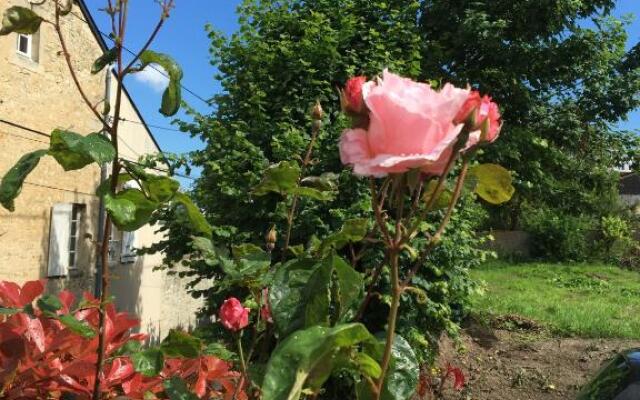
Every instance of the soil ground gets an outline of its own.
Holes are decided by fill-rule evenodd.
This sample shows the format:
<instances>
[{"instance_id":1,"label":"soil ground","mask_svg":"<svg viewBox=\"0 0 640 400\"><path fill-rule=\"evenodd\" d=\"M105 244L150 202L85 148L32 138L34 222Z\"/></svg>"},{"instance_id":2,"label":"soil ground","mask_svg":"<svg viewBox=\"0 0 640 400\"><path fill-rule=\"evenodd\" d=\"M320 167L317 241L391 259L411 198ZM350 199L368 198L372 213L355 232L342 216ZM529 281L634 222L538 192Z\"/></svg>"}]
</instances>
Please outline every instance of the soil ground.
<instances>
[{"instance_id":1,"label":"soil ground","mask_svg":"<svg viewBox=\"0 0 640 400\"><path fill-rule=\"evenodd\" d=\"M551 337L533 322L516 316L506 316L500 321L493 321L490 326L471 323L464 329L459 341L455 343L449 339L443 339L440 360L443 366L448 362L462 369L466 377L466 385L462 391L446 390L443 398L447 400L536 400L540 399L563 400L573 399L582 385L594 376L602 364L621 350L640 346L640 340L561 338Z\"/></svg>"}]
</instances>

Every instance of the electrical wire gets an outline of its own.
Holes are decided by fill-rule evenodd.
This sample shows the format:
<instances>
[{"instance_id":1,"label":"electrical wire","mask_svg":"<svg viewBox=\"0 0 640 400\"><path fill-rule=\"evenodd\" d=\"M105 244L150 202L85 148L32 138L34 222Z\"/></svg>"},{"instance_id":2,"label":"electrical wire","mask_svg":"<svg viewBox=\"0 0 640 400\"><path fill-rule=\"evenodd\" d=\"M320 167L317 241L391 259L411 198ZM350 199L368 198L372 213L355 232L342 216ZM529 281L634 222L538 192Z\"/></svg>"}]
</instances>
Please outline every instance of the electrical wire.
<instances>
[{"instance_id":1,"label":"electrical wire","mask_svg":"<svg viewBox=\"0 0 640 400\"><path fill-rule=\"evenodd\" d=\"M201 101L208 106L211 106L211 103L202 96L198 94L190 89L186 87L181 83L180 85L182 89ZM148 67L153 69L165 77L169 78L168 74L163 70L156 67L151 63ZM96 27L101 36L115 44L115 40L110 35L103 32ZM81 21L89 25L88 21L87 21L81 16L74 12L71 12L71 14ZM138 54L124 46L121 46L124 50L135 57Z\"/></svg>"},{"instance_id":2,"label":"electrical wire","mask_svg":"<svg viewBox=\"0 0 640 400\"><path fill-rule=\"evenodd\" d=\"M2 119L0 119L0 123L3 123L16 128L42 136L50 138L51 136L44 132L13 122ZM170 170L153 167L146 166L134 160L123 158L123 160L127 161L146 168L169 174L182 178L192 180L196 180L193 177L186 175L174 172L172 173ZM45 141L27 137L10 132L3 132L9 135L23 139L46 144L48 145L50 143ZM125 141L121 138L119 138L121 142L133 152L139 156L140 154L136 151Z\"/></svg>"}]
</instances>

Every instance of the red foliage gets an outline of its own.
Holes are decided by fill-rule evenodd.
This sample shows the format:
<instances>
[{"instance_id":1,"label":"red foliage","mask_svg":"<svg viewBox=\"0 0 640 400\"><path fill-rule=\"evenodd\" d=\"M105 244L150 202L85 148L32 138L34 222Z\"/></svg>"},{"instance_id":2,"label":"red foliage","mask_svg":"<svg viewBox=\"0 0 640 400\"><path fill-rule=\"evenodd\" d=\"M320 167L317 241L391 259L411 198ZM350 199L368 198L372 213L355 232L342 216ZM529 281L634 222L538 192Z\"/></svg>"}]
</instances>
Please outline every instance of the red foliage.
<instances>
[{"instance_id":1,"label":"red foliage","mask_svg":"<svg viewBox=\"0 0 640 400\"><path fill-rule=\"evenodd\" d=\"M72 331L55 318L34 306L32 316L22 311L12 315L0 316L0 396L4 399L29 399L58 398L64 393L73 393L78 400L90 399L93 387L98 344L98 337L86 338ZM230 364L212 356L204 356L194 359L170 358L165 360L164 368L158 377L146 377L135 371L134 366L129 356L115 353L130 341L143 342L148 336L144 334L131 334L130 329L138 325L139 321L116 311L112 303L106 307L106 332L105 363L102 373L102 389L106 398L113 398L122 393L132 399L141 399L150 393L163 398L163 380L176 376L185 380L191 390L201 398L215 396L232 399L240 375L230 369ZM0 306L7 308L21 308L31 305L44 290L44 281L32 281L20 286L11 282L0 282ZM71 313L77 320L82 321L97 331L99 317L98 300L86 293L80 309L72 310L74 295L66 290L57 296L62 304L59 315ZM245 393L240 393L237 399L246 399Z\"/></svg>"}]
</instances>

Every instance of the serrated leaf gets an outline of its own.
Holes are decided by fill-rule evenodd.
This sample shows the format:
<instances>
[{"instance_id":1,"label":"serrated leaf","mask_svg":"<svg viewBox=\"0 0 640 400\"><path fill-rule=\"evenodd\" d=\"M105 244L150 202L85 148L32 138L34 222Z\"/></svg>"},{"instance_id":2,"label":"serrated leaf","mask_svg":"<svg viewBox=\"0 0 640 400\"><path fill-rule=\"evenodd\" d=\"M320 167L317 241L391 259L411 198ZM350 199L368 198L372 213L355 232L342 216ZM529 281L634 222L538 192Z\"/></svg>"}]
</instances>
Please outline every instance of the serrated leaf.
<instances>
[{"instance_id":1,"label":"serrated leaf","mask_svg":"<svg viewBox=\"0 0 640 400\"><path fill-rule=\"evenodd\" d=\"M226 361L230 361L234 362L238 360L238 356L233 352L228 350L223 344L214 342L207 345L203 352L206 355L210 355L215 356L221 359Z\"/></svg>"},{"instance_id":2,"label":"serrated leaf","mask_svg":"<svg viewBox=\"0 0 640 400\"><path fill-rule=\"evenodd\" d=\"M93 328L83 321L77 320L74 316L69 314L65 314L58 317L59 321L73 332L83 337L88 339L93 338L96 334Z\"/></svg>"},{"instance_id":3,"label":"serrated leaf","mask_svg":"<svg viewBox=\"0 0 640 400\"><path fill-rule=\"evenodd\" d=\"M96 195L101 197L105 195L110 192L111 184L111 177L110 177L100 183L100 184L96 190ZM121 185L132 180L133 179L131 175L127 173L123 173L118 175L118 185Z\"/></svg>"},{"instance_id":4,"label":"serrated leaf","mask_svg":"<svg viewBox=\"0 0 640 400\"><path fill-rule=\"evenodd\" d=\"M202 343L198 338L194 337L183 331L172 329L160 345L160 349L166 357L176 357L195 358L199 356L201 351Z\"/></svg>"},{"instance_id":5,"label":"serrated leaf","mask_svg":"<svg viewBox=\"0 0 640 400\"><path fill-rule=\"evenodd\" d=\"M21 310L16 308L9 308L1 306L0 307L0 315L13 315L18 313L22 311Z\"/></svg>"},{"instance_id":6,"label":"serrated leaf","mask_svg":"<svg viewBox=\"0 0 640 400\"><path fill-rule=\"evenodd\" d=\"M330 235L322 241L321 245L318 252L323 253L332 248L337 250L340 249L349 243L357 242L363 239L366 235L368 231L368 219L362 218L357 219L352 219L345 221L343 225L339 231Z\"/></svg>"},{"instance_id":7,"label":"serrated leaf","mask_svg":"<svg viewBox=\"0 0 640 400\"><path fill-rule=\"evenodd\" d=\"M496 205L504 203L510 200L516 190L512 185L512 178L510 172L500 165L494 164L481 164L471 168L469 174L474 177L477 181L475 189L475 193L483 199L488 202Z\"/></svg>"},{"instance_id":8,"label":"serrated leaf","mask_svg":"<svg viewBox=\"0 0 640 400\"><path fill-rule=\"evenodd\" d=\"M120 231L134 231L140 228L150 221L152 213L157 209L158 204L146 198L143 192L137 189L127 189L114 195L108 194L104 196L104 202L105 208L111 217L112 221Z\"/></svg>"},{"instance_id":9,"label":"serrated leaf","mask_svg":"<svg viewBox=\"0 0 640 400\"><path fill-rule=\"evenodd\" d=\"M153 377L159 375L164 366L164 360L163 353L158 349L151 348L131 355L131 359L135 370L143 375L147 377Z\"/></svg>"},{"instance_id":10,"label":"serrated leaf","mask_svg":"<svg viewBox=\"0 0 640 400\"><path fill-rule=\"evenodd\" d=\"M112 161L115 156L115 149L109 140L103 135L99 133L92 133L86 136L81 135L73 132L58 130L53 130L51 137L49 155L53 156L65 171L75 170L80 169L94 162L100 165Z\"/></svg>"},{"instance_id":11,"label":"serrated leaf","mask_svg":"<svg viewBox=\"0 0 640 400\"><path fill-rule=\"evenodd\" d=\"M151 199L158 202L166 202L172 199L178 191L180 187L180 183L176 180L165 176L153 176L143 182L148 192Z\"/></svg>"},{"instance_id":12,"label":"serrated leaf","mask_svg":"<svg viewBox=\"0 0 640 400\"><path fill-rule=\"evenodd\" d=\"M391 360L380 395L380 400L404 400L412 398L417 388L419 375L419 364L414 352L408 342L401 336L396 334L392 345ZM364 345L366 353L376 360L381 361L383 356L384 349L385 335L381 335L380 339L378 343L368 342ZM357 386L358 400L369 400L374 398L367 383L363 381Z\"/></svg>"},{"instance_id":13,"label":"serrated leaf","mask_svg":"<svg viewBox=\"0 0 640 400\"><path fill-rule=\"evenodd\" d=\"M44 295L38 299L36 303L39 309L44 313L50 316L55 316L58 310L60 310L63 306L63 305L59 298L53 295Z\"/></svg>"},{"instance_id":14,"label":"serrated leaf","mask_svg":"<svg viewBox=\"0 0 640 400\"><path fill-rule=\"evenodd\" d=\"M13 6L4 11L2 23L0 30L0 36L9 34L13 32L23 34L32 34L37 32L43 19L30 9L18 6Z\"/></svg>"},{"instance_id":15,"label":"serrated leaf","mask_svg":"<svg viewBox=\"0 0 640 400\"><path fill-rule=\"evenodd\" d=\"M185 209L187 217L191 225L192 229L199 233L208 237L212 237L212 229L204 216L198 207L193 202L189 196L179 192L174 195L173 201L174 201Z\"/></svg>"},{"instance_id":16,"label":"serrated leaf","mask_svg":"<svg viewBox=\"0 0 640 400\"><path fill-rule=\"evenodd\" d=\"M314 188L321 191L333 191L337 189L337 183L338 175L333 173L324 173L319 176L311 176L303 178L300 182L302 186Z\"/></svg>"},{"instance_id":17,"label":"serrated leaf","mask_svg":"<svg viewBox=\"0 0 640 400\"><path fill-rule=\"evenodd\" d=\"M21 191L23 183L29 174L38 164L41 158L47 154L47 150L39 150L23 155L17 162L7 173L2 179L0 186L0 204L9 211L14 211L15 209L14 201Z\"/></svg>"},{"instance_id":18,"label":"serrated leaf","mask_svg":"<svg viewBox=\"0 0 640 400\"><path fill-rule=\"evenodd\" d=\"M101 55L98 59L95 60L92 66L91 71L92 74L96 74L103 70L107 66L117 60L117 48L114 47Z\"/></svg>"},{"instance_id":19,"label":"serrated leaf","mask_svg":"<svg viewBox=\"0 0 640 400\"><path fill-rule=\"evenodd\" d=\"M451 201L453 195L451 191L447 189L444 184L436 194L435 192L437 185L437 180L431 180L427 185L424 191L423 200L427 203L431 202L433 196L436 196L436 199L433 203L432 209L435 210L442 209L447 207Z\"/></svg>"},{"instance_id":20,"label":"serrated leaf","mask_svg":"<svg viewBox=\"0 0 640 400\"><path fill-rule=\"evenodd\" d=\"M284 195L291 193L292 190L298 188L298 182L300 174L300 168L297 163L290 161L282 161L267 168L264 174L262 181L254 188L253 193L257 196L262 196L272 192L278 193Z\"/></svg>"},{"instance_id":21,"label":"serrated leaf","mask_svg":"<svg viewBox=\"0 0 640 400\"><path fill-rule=\"evenodd\" d=\"M197 396L189 391L187 386L185 382L180 378L176 376L171 378L164 381L163 385L165 389L165 392L170 400L200 400Z\"/></svg>"},{"instance_id":22,"label":"serrated leaf","mask_svg":"<svg viewBox=\"0 0 640 400\"><path fill-rule=\"evenodd\" d=\"M315 326L304 330L295 332L279 344L274 351L269 361L263 383L263 400L296 400L300 398L307 382L312 382L312 390L317 390L326 381L333 368L334 357L340 350L350 348L364 341L371 340L371 335L361 323L339 325L332 328Z\"/></svg>"},{"instance_id":23,"label":"serrated leaf","mask_svg":"<svg viewBox=\"0 0 640 400\"><path fill-rule=\"evenodd\" d=\"M169 78L169 83L163 94L160 112L166 116L172 116L176 114L180 107L181 99L181 80L183 76L182 70L172 57L167 55L150 50L145 50L140 56L140 70L141 70L152 64L156 64L162 67L166 72Z\"/></svg>"},{"instance_id":24,"label":"serrated leaf","mask_svg":"<svg viewBox=\"0 0 640 400\"><path fill-rule=\"evenodd\" d=\"M294 195L311 198L316 200L323 201L329 201L334 199L336 193L329 191L322 191L314 188L308 187L296 187L289 190L288 193Z\"/></svg>"}]
</instances>

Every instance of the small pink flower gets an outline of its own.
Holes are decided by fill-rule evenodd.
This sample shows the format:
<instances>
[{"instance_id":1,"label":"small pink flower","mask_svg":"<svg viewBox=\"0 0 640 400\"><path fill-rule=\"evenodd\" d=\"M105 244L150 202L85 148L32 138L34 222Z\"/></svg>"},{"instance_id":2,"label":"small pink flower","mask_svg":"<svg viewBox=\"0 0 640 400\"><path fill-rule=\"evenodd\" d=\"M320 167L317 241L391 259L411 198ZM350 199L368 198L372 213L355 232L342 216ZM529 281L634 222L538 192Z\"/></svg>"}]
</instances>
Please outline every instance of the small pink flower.
<instances>
[{"instance_id":1,"label":"small pink flower","mask_svg":"<svg viewBox=\"0 0 640 400\"><path fill-rule=\"evenodd\" d=\"M363 76L357 76L349 79L346 83L343 92L343 107L345 112L353 114L362 114L364 104L363 97L362 88L367 79Z\"/></svg>"},{"instance_id":2,"label":"small pink flower","mask_svg":"<svg viewBox=\"0 0 640 400\"><path fill-rule=\"evenodd\" d=\"M224 301L224 302L220 309L219 316L222 325L227 329L234 332L241 330L247 326L249 321L248 322L249 309L242 306L241 302L236 297L231 297Z\"/></svg>"},{"instance_id":3,"label":"small pink flower","mask_svg":"<svg viewBox=\"0 0 640 400\"><path fill-rule=\"evenodd\" d=\"M428 173L440 168L441 158L454 144L463 126L453 122L458 112L468 99L470 91L447 84L439 91L432 89L430 85L413 81L391 73L385 70L381 79L376 82L370 81L362 85L362 97L369 112L369 125L367 130L359 128L346 130L340 139L340 154L343 164L353 165L355 175L380 177L392 173L402 173L417 167Z\"/></svg>"},{"instance_id":4,"label":"small pink flower","mask_svg":"<svg viewBox=\"0 0 640 400\"><path fill-rule=\"evenodd\" d=\"M262 291L262 306L260 310L260 315L263 320L269 323L273 322L271 311L268 299L268 288L264 288Z\"/></svg>"}]
</instances>

